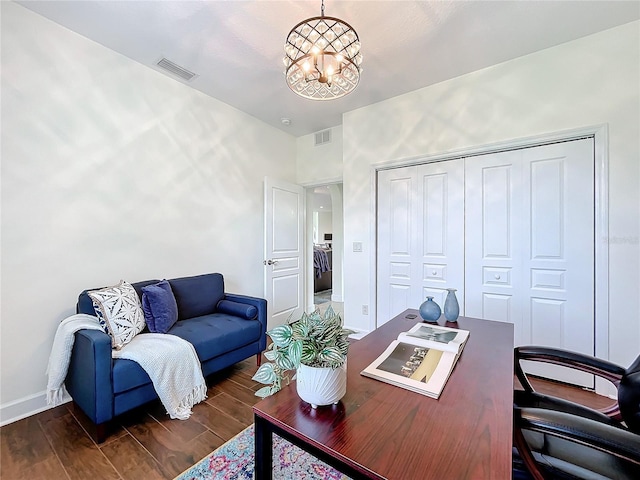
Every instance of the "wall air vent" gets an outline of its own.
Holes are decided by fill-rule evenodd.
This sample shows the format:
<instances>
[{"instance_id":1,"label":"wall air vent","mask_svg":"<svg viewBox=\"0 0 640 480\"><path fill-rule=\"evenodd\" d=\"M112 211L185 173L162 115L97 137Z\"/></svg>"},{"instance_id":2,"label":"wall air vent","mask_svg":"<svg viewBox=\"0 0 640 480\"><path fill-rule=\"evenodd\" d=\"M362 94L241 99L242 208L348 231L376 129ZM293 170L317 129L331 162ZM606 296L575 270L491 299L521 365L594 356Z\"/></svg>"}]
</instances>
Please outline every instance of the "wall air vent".
<instances>
[{"instance_id":1,"label":"wall air vent","mask_svg":"<svg viewBox=\"0 0 640 480\"><path fill-rule=\"evenodd\" d=\"M331 131L330 129L315 133L315 146L318 146L332 142L331 141Z\"/></svg>"},{"instance_id":2,"label":"wall air vent","mask_svg":"<svg viewBox=\"0 0 640 480\"><path fill-rule=\"evenodd\" d=\"M189 81L198 76L198 75L184 68L165 58L161 58L156 65L170 73L187 81Z\"/></svg>"}]
</instances>

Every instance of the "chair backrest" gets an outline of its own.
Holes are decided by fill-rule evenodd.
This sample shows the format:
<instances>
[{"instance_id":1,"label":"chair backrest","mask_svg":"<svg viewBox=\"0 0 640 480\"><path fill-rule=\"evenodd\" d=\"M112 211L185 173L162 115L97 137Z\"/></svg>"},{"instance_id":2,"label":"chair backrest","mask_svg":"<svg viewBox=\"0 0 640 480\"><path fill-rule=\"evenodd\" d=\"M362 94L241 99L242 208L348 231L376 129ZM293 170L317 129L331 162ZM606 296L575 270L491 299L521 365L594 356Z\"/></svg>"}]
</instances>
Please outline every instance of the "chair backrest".
<instances>
[{"instance_id":1,"label":"chair backrest","mask_svg":"<svg viewBox=\"0 0 640 480\"><path fill-rule=\"evenodd\" d=\"M618 388L618 401L620 412L625 423L630 430L637 434L640 434L640 357L639 355L623 375Z\"/></svg>"}]
</instances>

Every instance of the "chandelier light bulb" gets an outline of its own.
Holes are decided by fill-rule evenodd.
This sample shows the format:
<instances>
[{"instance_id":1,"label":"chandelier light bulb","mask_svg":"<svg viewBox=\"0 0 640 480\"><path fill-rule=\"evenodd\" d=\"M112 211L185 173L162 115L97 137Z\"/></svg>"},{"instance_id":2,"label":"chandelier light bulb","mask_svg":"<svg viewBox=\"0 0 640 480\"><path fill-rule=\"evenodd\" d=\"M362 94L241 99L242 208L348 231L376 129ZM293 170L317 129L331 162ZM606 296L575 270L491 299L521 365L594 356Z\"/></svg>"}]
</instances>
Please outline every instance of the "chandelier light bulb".
<instances>
[{"instance_id":1,"label":"chandelier light bulb","mask_svg":"<svg viewBox=\"0 0 640 480\"><path fill-rule=\"evenodd\" d=\"M321 16L307 19L299 23L290 31L285 43L284 52L285 78L292 91L303 97L316 100L328 100L341 97L353 91L359 83L362 59L359 37L353 28L342 20L324 15L324 0L322 0Z\"/></svg>"}]
</instances>

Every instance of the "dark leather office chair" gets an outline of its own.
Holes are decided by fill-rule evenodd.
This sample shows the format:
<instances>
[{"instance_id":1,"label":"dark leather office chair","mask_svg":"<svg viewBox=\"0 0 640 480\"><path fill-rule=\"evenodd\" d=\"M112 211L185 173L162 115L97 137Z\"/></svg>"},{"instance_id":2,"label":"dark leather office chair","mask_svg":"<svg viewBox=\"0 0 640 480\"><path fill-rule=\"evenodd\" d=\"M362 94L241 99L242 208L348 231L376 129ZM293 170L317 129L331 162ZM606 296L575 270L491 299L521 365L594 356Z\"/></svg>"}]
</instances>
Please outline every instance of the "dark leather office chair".
<instances>
[{"instance_id":1,"label":"dark leather office chair","mask_svg":"<svg viewBox=\"0 0 640 480\"><path fill-rule=\"evenodd\" d=\"M514 465L524 466L525 475L517 475L514 466L514 477L526 478L527 474L536 479L640 479L640 355L627 369L601 359L563 350L543 347L529 346L515 348L515 372L524 390L514 390L514 444L519 458L514 459ZM536 392L520 365L523 360L551 363L583 371L610 380L618 389L618 400L609 408L597 410L569 401Z\"/></svg>"}]
</instances>

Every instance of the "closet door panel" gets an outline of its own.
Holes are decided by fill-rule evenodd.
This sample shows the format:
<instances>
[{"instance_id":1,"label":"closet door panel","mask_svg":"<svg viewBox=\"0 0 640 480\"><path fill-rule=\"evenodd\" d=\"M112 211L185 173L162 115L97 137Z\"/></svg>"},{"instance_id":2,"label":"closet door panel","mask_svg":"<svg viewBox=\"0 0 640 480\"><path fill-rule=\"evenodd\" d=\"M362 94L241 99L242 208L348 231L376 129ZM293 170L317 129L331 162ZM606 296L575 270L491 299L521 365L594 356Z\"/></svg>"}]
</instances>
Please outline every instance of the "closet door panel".
<instances>
[{"instance_id":1,"label":"closet door panel","mask_svg":"<svg viewBox=\"0 0 640 480\"><path fill-rule=\"evenodd\" d=\"M465 285L466 289L465 304L467 316L505 322L513 323L516 338L522 335L520 317L520 300L517 294L520 283L521 270L518 259L521 253L521 242L522 230L520 225L521 207L519 192L521 191L521 167L519 161L520 155L519 151L477 156L466 159L465 172L465 233Z\"/></svg>"},{"instance_id":2,"label":"closet door panel","mask_svg":"<svg viewBox=\"0 0 640 480\"><path fill-rule=\"evenodd\" d=\"M378 325L384 323L406 309L412 307L413 291L418 280L413 252L417 249L416 239L417 223L419 218L416 205L417 175L416 166L383 171L378 172L378 252L377 311Z\"/></svg>"},{"instance_id":3,"label":"closet door panel","mask_svg":"<svg viewBox=\"0 0 640 480\"><path fill-rule=\"evenodd\" d=\"M415 300L418 306L429 296L433 296L436 303L443 309L448 288L456 288L458 298L464 298L464 160L457 160L425 164L417 166L420 226L418 238L420 247L416 260L419 267L420 289ZM462 304L460 314L464 316L464 308Z\"/></svg>"},{"instance_id":4,"label":"closet door panel","mask_svg":"<svg viewBox=\"0 0 640 480\"><path fill-rule=\"evenodd\" d=\"M524 274L529 282L524 293L527 302L522 321L527 334L521 342L561 348L590 355L594 354L595 303L594 250L594 200L593 139L584 139L522 150L523 160L524 192L526 207L523 213L529 235L525 238L526 254L523 258ZM568 371L559 367L532 364L526 368L533 374L551 375L556 379L592 387L592 376Z\"/></svg>"}]
</instances>

